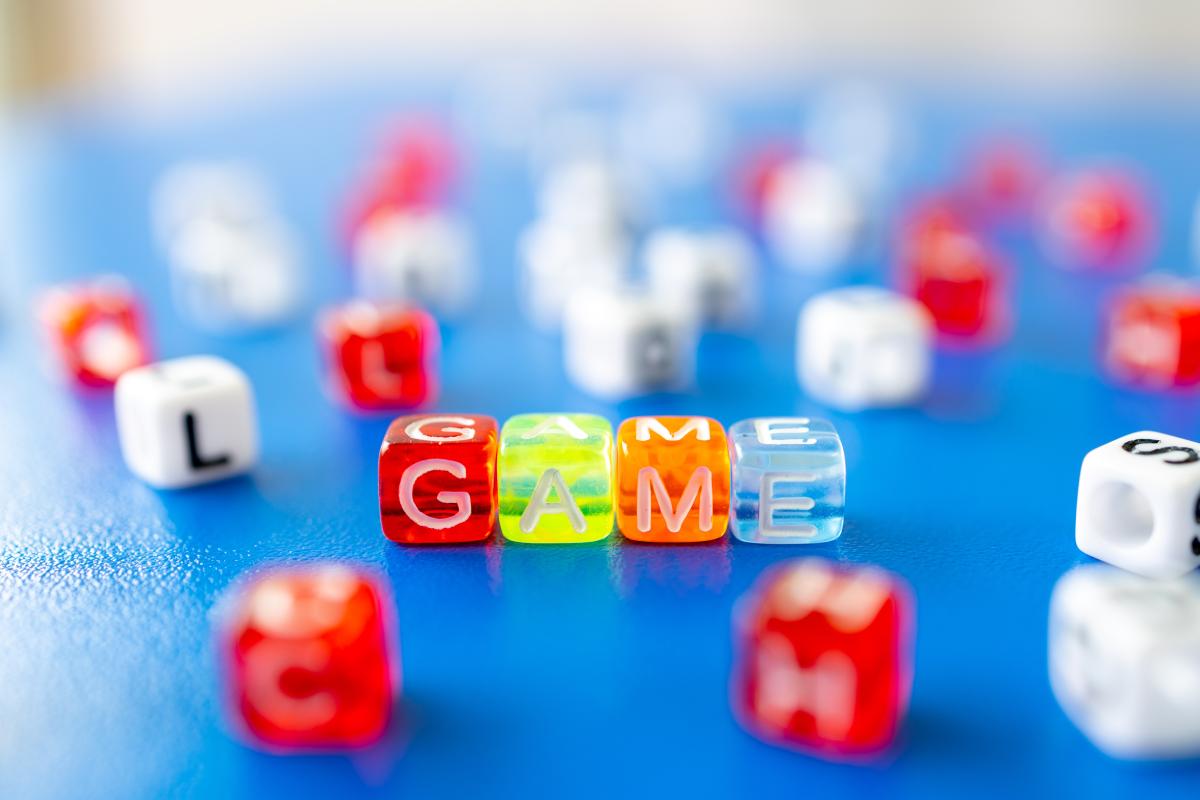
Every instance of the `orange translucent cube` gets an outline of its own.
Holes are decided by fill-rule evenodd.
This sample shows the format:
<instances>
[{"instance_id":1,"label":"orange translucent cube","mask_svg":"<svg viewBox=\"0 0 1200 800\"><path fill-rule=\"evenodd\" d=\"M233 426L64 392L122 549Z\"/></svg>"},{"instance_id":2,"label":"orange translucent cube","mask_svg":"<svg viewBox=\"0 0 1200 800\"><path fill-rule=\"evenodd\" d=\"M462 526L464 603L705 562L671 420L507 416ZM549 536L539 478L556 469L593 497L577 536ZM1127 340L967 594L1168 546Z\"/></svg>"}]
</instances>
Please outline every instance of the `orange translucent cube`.
<instances>
[{"instance_id":1,"label":"orange translucent cube","mask_svg":"<svg viewBox=\"0 0 1200 800\"><path fill-rule=\"evenodd\" d=\"M631 540L661 543L701 542L721 538L727 527L730 496L730 465L725 432L719 423L709 417L636 417L625 420L618 429L616 467L617 523L622 535Z\"/></svg>"}]
</instances>

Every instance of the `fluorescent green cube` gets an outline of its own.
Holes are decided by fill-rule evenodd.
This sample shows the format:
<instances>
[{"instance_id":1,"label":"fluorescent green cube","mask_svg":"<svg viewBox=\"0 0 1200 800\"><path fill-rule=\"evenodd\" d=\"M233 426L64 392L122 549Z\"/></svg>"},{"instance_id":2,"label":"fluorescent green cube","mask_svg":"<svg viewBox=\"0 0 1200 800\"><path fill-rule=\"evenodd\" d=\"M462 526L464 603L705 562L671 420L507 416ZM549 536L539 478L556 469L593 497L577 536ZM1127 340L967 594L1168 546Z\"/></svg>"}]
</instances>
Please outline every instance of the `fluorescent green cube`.
<instances>
[{"instance_id":1,"label":"fluorescent green cube","mask_svg":"<svg viewBox=\"0 0 1200 800\"><path fill-rule=\"evenodd\" d=\"M611 424L602 417L585 414L525 414L510 418L501 429L498 462L499 521L502 532L508 540L530 543L561 543L598 541L610 535L614 520L613 491L613 433Z\"/></svg>"}]
</instances>

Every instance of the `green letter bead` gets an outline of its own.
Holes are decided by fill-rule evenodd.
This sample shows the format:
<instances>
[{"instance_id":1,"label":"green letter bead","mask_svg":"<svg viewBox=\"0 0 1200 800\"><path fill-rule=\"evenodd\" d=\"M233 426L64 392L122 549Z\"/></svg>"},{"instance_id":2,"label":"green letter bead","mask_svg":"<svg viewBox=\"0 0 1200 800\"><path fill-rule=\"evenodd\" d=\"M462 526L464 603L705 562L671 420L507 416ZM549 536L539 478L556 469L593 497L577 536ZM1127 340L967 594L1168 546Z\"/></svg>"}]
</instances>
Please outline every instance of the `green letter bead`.
<instances>
[{"instance_id":1,"label":"green letter bead","mask_svg":"<svg viewBox=\"0 0 1200 800\"><path fill-rule=\"evenodd\" d=\"M498 462L499 488L499 519L502 533L508 540L530 543L597 542L611 533L614 518L612 468L613 460L613 434L611 424L602 417L585 414L525 414L509 418L501 429Z\"/></svg>"}]
</instances>

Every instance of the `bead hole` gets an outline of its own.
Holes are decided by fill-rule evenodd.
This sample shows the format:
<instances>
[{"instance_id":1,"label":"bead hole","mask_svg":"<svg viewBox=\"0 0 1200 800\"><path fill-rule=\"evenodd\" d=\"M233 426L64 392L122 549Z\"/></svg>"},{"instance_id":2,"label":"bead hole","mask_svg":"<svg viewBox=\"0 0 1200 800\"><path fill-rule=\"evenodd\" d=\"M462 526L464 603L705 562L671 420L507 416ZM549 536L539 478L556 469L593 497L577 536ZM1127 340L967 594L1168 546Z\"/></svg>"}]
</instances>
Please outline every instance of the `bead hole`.
<instances>
[{"instance_id":1,"label":"bead hole","mask_svg":"<svg viewBox=\"0 0 1200 800\"><path fill-rule=\"evenodd\" d=\"M1143 492L1131 484L1115 481L1102 484L1092 494L1091 513L1093 523L1105 538L1121 546L1132 547L1141 545L1148 541L1154 529L1154 512L1148 499Z\"/></svg>"}]
</instances>

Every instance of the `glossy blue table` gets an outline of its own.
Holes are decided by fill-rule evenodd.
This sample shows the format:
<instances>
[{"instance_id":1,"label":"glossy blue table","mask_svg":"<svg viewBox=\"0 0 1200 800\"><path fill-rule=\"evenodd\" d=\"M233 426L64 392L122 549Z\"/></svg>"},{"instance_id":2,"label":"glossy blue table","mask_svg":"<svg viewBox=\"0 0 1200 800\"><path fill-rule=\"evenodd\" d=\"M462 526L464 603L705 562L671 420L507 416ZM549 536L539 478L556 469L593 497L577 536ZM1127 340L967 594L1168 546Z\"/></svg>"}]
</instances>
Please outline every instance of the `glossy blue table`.
<instances>
[{"instance_id":1,"label":"glossy blue table","mask_svg":"<svg viewBox=\"0 0 1200 800\"><path fill-rule=\"evenodd\" d=\"M842 416L808 402L794 383L793 339L796 308L816 286L766 264L767 304L749 337L710 336L703 342L697 391L607 406L573 390L563 377L558 343L527 330L515 310L514 237L533 209L523 164L487 150L474 151L462 204L476 231L485 277L480 301L470 318L445 330L443 409L506 415L556 409L602 412L615 421L637 413L703 413L727 423L755 415L811 414L831 417L844 436L849 468L848 518L841 540L812 547L635 545L614 537L598 545L400 548L378 532L374 458L388 419L349 416L324 398L311 327L311 309L348 294L347 270L332 237L332 217L374 123L417 99L394 91L320 92L172 124L136 125L99 112L45 112L16 120L4 146L7 197L0 277L0 796L31 796L580 796L913 797L1106 795L1194 796L1200 771L1195 764L1129 765L1100 756L1058 710L1046 680L1046 606L1055 579L1083 558L1073 545L1074 496L1079 460L1089 448L1141 427L1200 437L1200 406L1194 396L1149 395L1110 387L1095 368L1099 308L1115 282L1054 271L1023 235L1007 236L1018 303L1016 335L994 352L940 356L934 389L920 408ZM783 559L810 554L883 565L911 581L919 604L915 691L903 745L892 764L864 768L827 764L763 744L736 728L727 706L731 608L764 568ZM210 631L210 609L233 578L270 562L352 559L386 575L399 610L405 691L402 720L391 740L357 756L272 757L246 749L222 727ZM215 353L247 370L257 390L263 438L263 461L251 476L188 491L155 492L129 475L120 460L109 395L76 395L43 374L28 302L40 285L99 271L124 272L146 293L160 354ZM159 171L178 158L240 156L263 166L303 238L312 287L310 313L280 332L241 339L211 338L176 321L147 222L147 193ZM1139 162L1158 188L1165 245L1156 264L1187 272L1187 222L1200 174L1198 114L1132 95L1088 103L925 94L912 107L924 139L902 186L932 185L949 169L958 142L995 121L1016 122L1068 163L1113 154ZM804 97L783 93L725 106L735 134L788 130ZM727 214L716 181L660 201L656 221L711 222ZM851 279L884 279L886 258L867 255Z\"/></svg>"}]
</instances>

